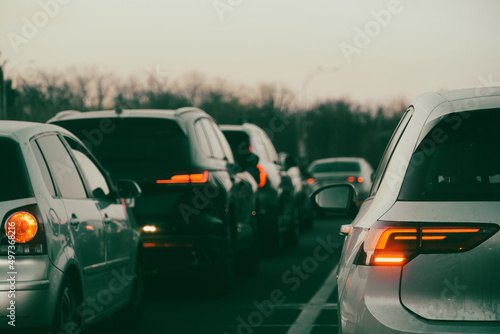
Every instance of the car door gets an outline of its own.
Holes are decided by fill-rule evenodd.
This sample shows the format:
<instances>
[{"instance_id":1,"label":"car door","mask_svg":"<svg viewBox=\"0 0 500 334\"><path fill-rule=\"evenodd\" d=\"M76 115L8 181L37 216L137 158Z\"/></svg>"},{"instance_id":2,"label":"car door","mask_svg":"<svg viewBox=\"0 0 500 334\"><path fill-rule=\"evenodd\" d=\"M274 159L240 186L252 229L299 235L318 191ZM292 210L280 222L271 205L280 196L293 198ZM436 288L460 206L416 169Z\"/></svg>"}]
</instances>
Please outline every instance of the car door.
<instances>
[{"instance_id":1,"label":"car door","mask_svg":"<svg viewBox=\"0 0 500 334\"><path fill-rule=\"evenodd\" d=\"M238 227L237 226L242 248L248 248L252 246L257 235L255 219L252 218L256 212L254 212L256 206L255 197L255 193L257 189L256 183L251 174L241 169L241 166L234 165L234 157L231 148L219 126L213 122L211 122L221 145L229 167L229 174L232 174L233 180L233 192L236 204Z\"/></svg>"},{"instance_id":2,"label":"car door","mask_svg":"<svg viewBox=\"0 0 500 334\"><path fill-rule=\"evenodd\" d=\"M120 279L132 275L133 269L132 261L135 250L133 247L132 228L128 219L125 206L121 200L117 198L113 191L111 182L100 165L85 147L70 137L63 136L76 162L83 180L91 197L94 201L103 222L105 244L106 264L106 269L105 286L110 288L109 306L116 305L127 301L130 295L131 281Z\"/></svg>"},{"instance_id":3,"label":"car door","mask_svg":"<svg viewBox=\"0 0 500 334\"><path fill-rule=\"evenodd\" d=\"M61 223L61 230L66 229L67 242L68 246L64 251L74 257L82 274L83 298L97 300L98 294L104 287L106 272L106 253L102 218L94 200L88 194L81 176L72 157L58 135L53 133L34 139L48 167L56 190L56 196L60 198L66 210L68 220ZM83 321L90 320L84 318Z\"/></svg>"}]
</instances>

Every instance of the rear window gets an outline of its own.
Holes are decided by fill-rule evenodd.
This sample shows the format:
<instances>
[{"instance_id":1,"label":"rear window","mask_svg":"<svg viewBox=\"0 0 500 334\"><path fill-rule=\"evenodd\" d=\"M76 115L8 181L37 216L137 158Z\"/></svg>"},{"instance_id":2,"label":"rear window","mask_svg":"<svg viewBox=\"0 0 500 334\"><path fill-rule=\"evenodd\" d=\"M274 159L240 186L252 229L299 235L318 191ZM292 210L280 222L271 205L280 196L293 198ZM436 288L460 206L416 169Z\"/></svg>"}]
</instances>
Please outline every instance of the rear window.
<instances>
[{"instance_id":1,"label":"rear window","mask_svg":"<svg viewBox=\"0 0 500 334\"><path fill-rule=\"evenodd\" d=\"M189 156L188 139L176 121L154 118L112 118L110 119L87 119L60 121L55 123L72 132L83 141L90 151L95 155L105 168L109 170L113 177L128 177L144 175L155 177L170 172L184 171L189 169L190 160Z\"/></svg>"},{"instance_id":2,"label":"rear window","mask_svg":"<svg viewBox=\"0 0 500 334\"><path fill-rule=\"evenodd\" d=\"M428 132L413 154L405 176L399 198L400 200L417 201L453 201L500 200L500 133L498 126L500 119L500 110L490 110L448 115Z\"/></svg>"},{"instance_id":3,"label":"rear window","mask_svg":"<svg viewBox=\"0 0 500 334\"><path fill-rule=\"evenodd\" d=\"M238 161L247 154L249 153L250 144L250 140L248 134L242 131L222 130L230 146L235 159Z\"/></svg>"},{"instance_id":4,"label":"rear window","mask_svg":"<svg viewBox=\"0 0 500 334\"><path fill-rule=\"evenodd\" d=\"M360 172L360 166L358 162L351 162L340 161L336 162L331 162L315 164L311 169L310 172L315 173L321 173L344 172Z\"/></svg>"},{"instance_id":5,"label":"rear window","mask_svg":"<svg viewBox=\"0 0 500 334\"><path fill-rule=\"evenodd\" d=\"M0 201L6 201L25 198L33 197L24 160L18 143L8 138L0 138L0 156L2 157L0 165Z\"/></svg>"}]
</instances>

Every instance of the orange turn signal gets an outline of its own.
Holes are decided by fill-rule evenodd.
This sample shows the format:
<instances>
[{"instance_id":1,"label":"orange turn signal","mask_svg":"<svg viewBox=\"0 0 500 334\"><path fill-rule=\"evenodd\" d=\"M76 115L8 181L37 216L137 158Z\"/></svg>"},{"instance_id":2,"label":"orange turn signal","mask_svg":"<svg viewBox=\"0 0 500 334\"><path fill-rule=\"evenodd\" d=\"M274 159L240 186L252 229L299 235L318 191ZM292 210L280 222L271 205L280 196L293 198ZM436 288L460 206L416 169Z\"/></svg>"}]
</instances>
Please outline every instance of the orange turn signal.
<instances>
[{"instance_id":1,"label":"orange turn signal","mask_svg":"<svg viewBox=\"0 0 500 334\"><path fill-rule=\"evenodd\" d=\"M13 214L8 218L5 224L5 231L7 236L11 238L14 236L15 243L25 243L33 239L37 232L38 227L36 218L31 214L27 212L21 211Z\"/></svg>"}]
</instances>

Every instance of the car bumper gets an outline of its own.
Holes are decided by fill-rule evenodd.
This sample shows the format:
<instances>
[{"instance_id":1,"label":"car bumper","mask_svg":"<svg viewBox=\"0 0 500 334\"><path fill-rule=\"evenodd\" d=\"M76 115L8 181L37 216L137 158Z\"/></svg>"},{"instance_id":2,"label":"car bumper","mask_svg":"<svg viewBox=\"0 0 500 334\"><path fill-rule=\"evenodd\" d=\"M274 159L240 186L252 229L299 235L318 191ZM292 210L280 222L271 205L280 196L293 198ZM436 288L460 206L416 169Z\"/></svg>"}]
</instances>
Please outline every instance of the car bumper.
<instances>
[{"instance_id":1,"label":"car bumper","mask_svg":"<svg viewBox=\"0 0 500 334\"><path fill-rule=\"evenodd\" d=\"M12 285L7 264L6 259L0 259L0 267L2 280L0 282L0 329L48 328L52 324L59 291L59 284L62 279L62 272L51 265L47 256L27 256L16 258L16 267L15 284ZM15 327L8 323L15 319ZM11 301L15 302L15 310L11 306Z\"/></svg>"},{"instance_id":2,"label":"car bumper","mask_svg":"<svg viewBox=\"0 0 500 334\"><path fill-rule=\"evenodd\" d=\"M180 235L178 236L143 236L143 270L146 275L179 276L189 275L212 268L221 262L227 249L228 245L226 238L222 236L204 236Z\"/></svg>"},{"instance_id":3,"label":"car bumper","mask_svg":"<svg viewBox=\"0 0 500 334\"><path fill-rule=\"evenodd\" d=\"M377 267L355 266L351 273L339 299L340 316L339 321L343 334L354 333L400 334L407 333L457 333L461 334L480 333L500 333L500 322L437 321L427 320L418 316L404 308L400 301L399 295L401 267Z\"/></svg>"}]
</instances>

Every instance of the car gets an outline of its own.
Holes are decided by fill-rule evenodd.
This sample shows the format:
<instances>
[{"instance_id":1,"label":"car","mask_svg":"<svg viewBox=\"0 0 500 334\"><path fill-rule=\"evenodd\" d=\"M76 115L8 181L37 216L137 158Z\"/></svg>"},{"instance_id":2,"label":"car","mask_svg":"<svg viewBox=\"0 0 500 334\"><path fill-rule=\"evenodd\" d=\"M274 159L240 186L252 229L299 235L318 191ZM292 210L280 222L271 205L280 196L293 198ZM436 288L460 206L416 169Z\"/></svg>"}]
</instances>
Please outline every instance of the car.
<instances>
[{"instance_id":1,"label":"car","mask_svg":"<svg viewBox=\"0 0 500 334\"><path fill-rule=\"evenodd\" d=\"M370 164L363 158L351 157L336 157L334 158L330 158L315 160L308 166L307 171L314 180L316 187L319 187L330 184L343 183L348 182L353 184L357 192L358 192L359 204L368 197L372 184L371 177L372 179L373 170Z\"/></svg>"},{"instance_id":2,"label":"car","mask_svg":"<svg viewBox=\"0 0 500 334\"><path fill-rule=\"evenodd\" d=\"M256 125L249 123L245 123L241 125L221 125L222 130L228 141L236 160L243 167L258 157L258 165L251 167L251 172L258 184L257 197L257 216L260 238L265 248L272 254L281 254L286 246L296 246L299 241L299 235L298 208L295 204L294 186L290 177L280 163L277 153L271 141L265 131Z\"/></svg>"},{"instance_id":3,"label":"car","mask_svg":"<svg viewBox=\"0 0 500 334\"><path fill-rule=\"evenodd\" d=\"M143 265L145 274L149 277L191 277L207 283L207 287L223 294L230 293L235 286L235 273L256 274L259 269L260 258L256 219L256 182L248 172L238 170L229 145L215 120L203 110L191 106L174 110L115 110L84 112L64 111L48 121L70 130L82 140L109 170L113 179L126 178L135 180L143 190L141 197L136 200L134 213L141 228L144 245Z\"/></svg>"},{"instance_id":4,"label":"car","mask_svg":"<svg viewBox=\"0 0 500 334\"><path fill-rule=\"evenodd\" d=\"M424 94L415 99L404 114L389 143L376 173L369 198L365 200L352 224L341 226L341 232L346 235L338 271L338 310L340 333L500 333L500 293L498 260L500 256L500 155L496 153L500 147L500 86L486 89L467 89ZM314 195L317 206L343 213L351 202L352 185L331 185L318 190Z\"/></svg>"},{"instance_id":5,"label":"car","mask_svg":"<svg viewBox=\"0 0 500 334\"><path fill-rule=\"evenodd\" d=\"M297 213L298 215L297 219L299 223L299 227L301 231L312 227L313 223L313 206L310 200L311 190L311 180L306 176L307 174L302 172L293 156L285 152L280 152L278 155L281 165L289 176L292 182L294 190L295 204L294 204L298 209Z\"/></svg>"},{"instance_id":6,"label":"car","mask_svg":"<svg viewBox=\"0 0 500 334\"><path fill-rule=\"evenodd\" d=\"M75 136L66 130L54 125L12 121L0 121L0 150L2 157L0 168L0 215L1 219L0 254L0 317L5 320L0 322L0 330L17 329L28 329L36 332L73 333L121 310L126 321L138 324L142 313L143 286L140 264L142 244L138 227L124 203L126 199L136 199L140 194L140 188L133 182L124 180L114 183L93 156Z\"/></svg>"}]
</instances>

